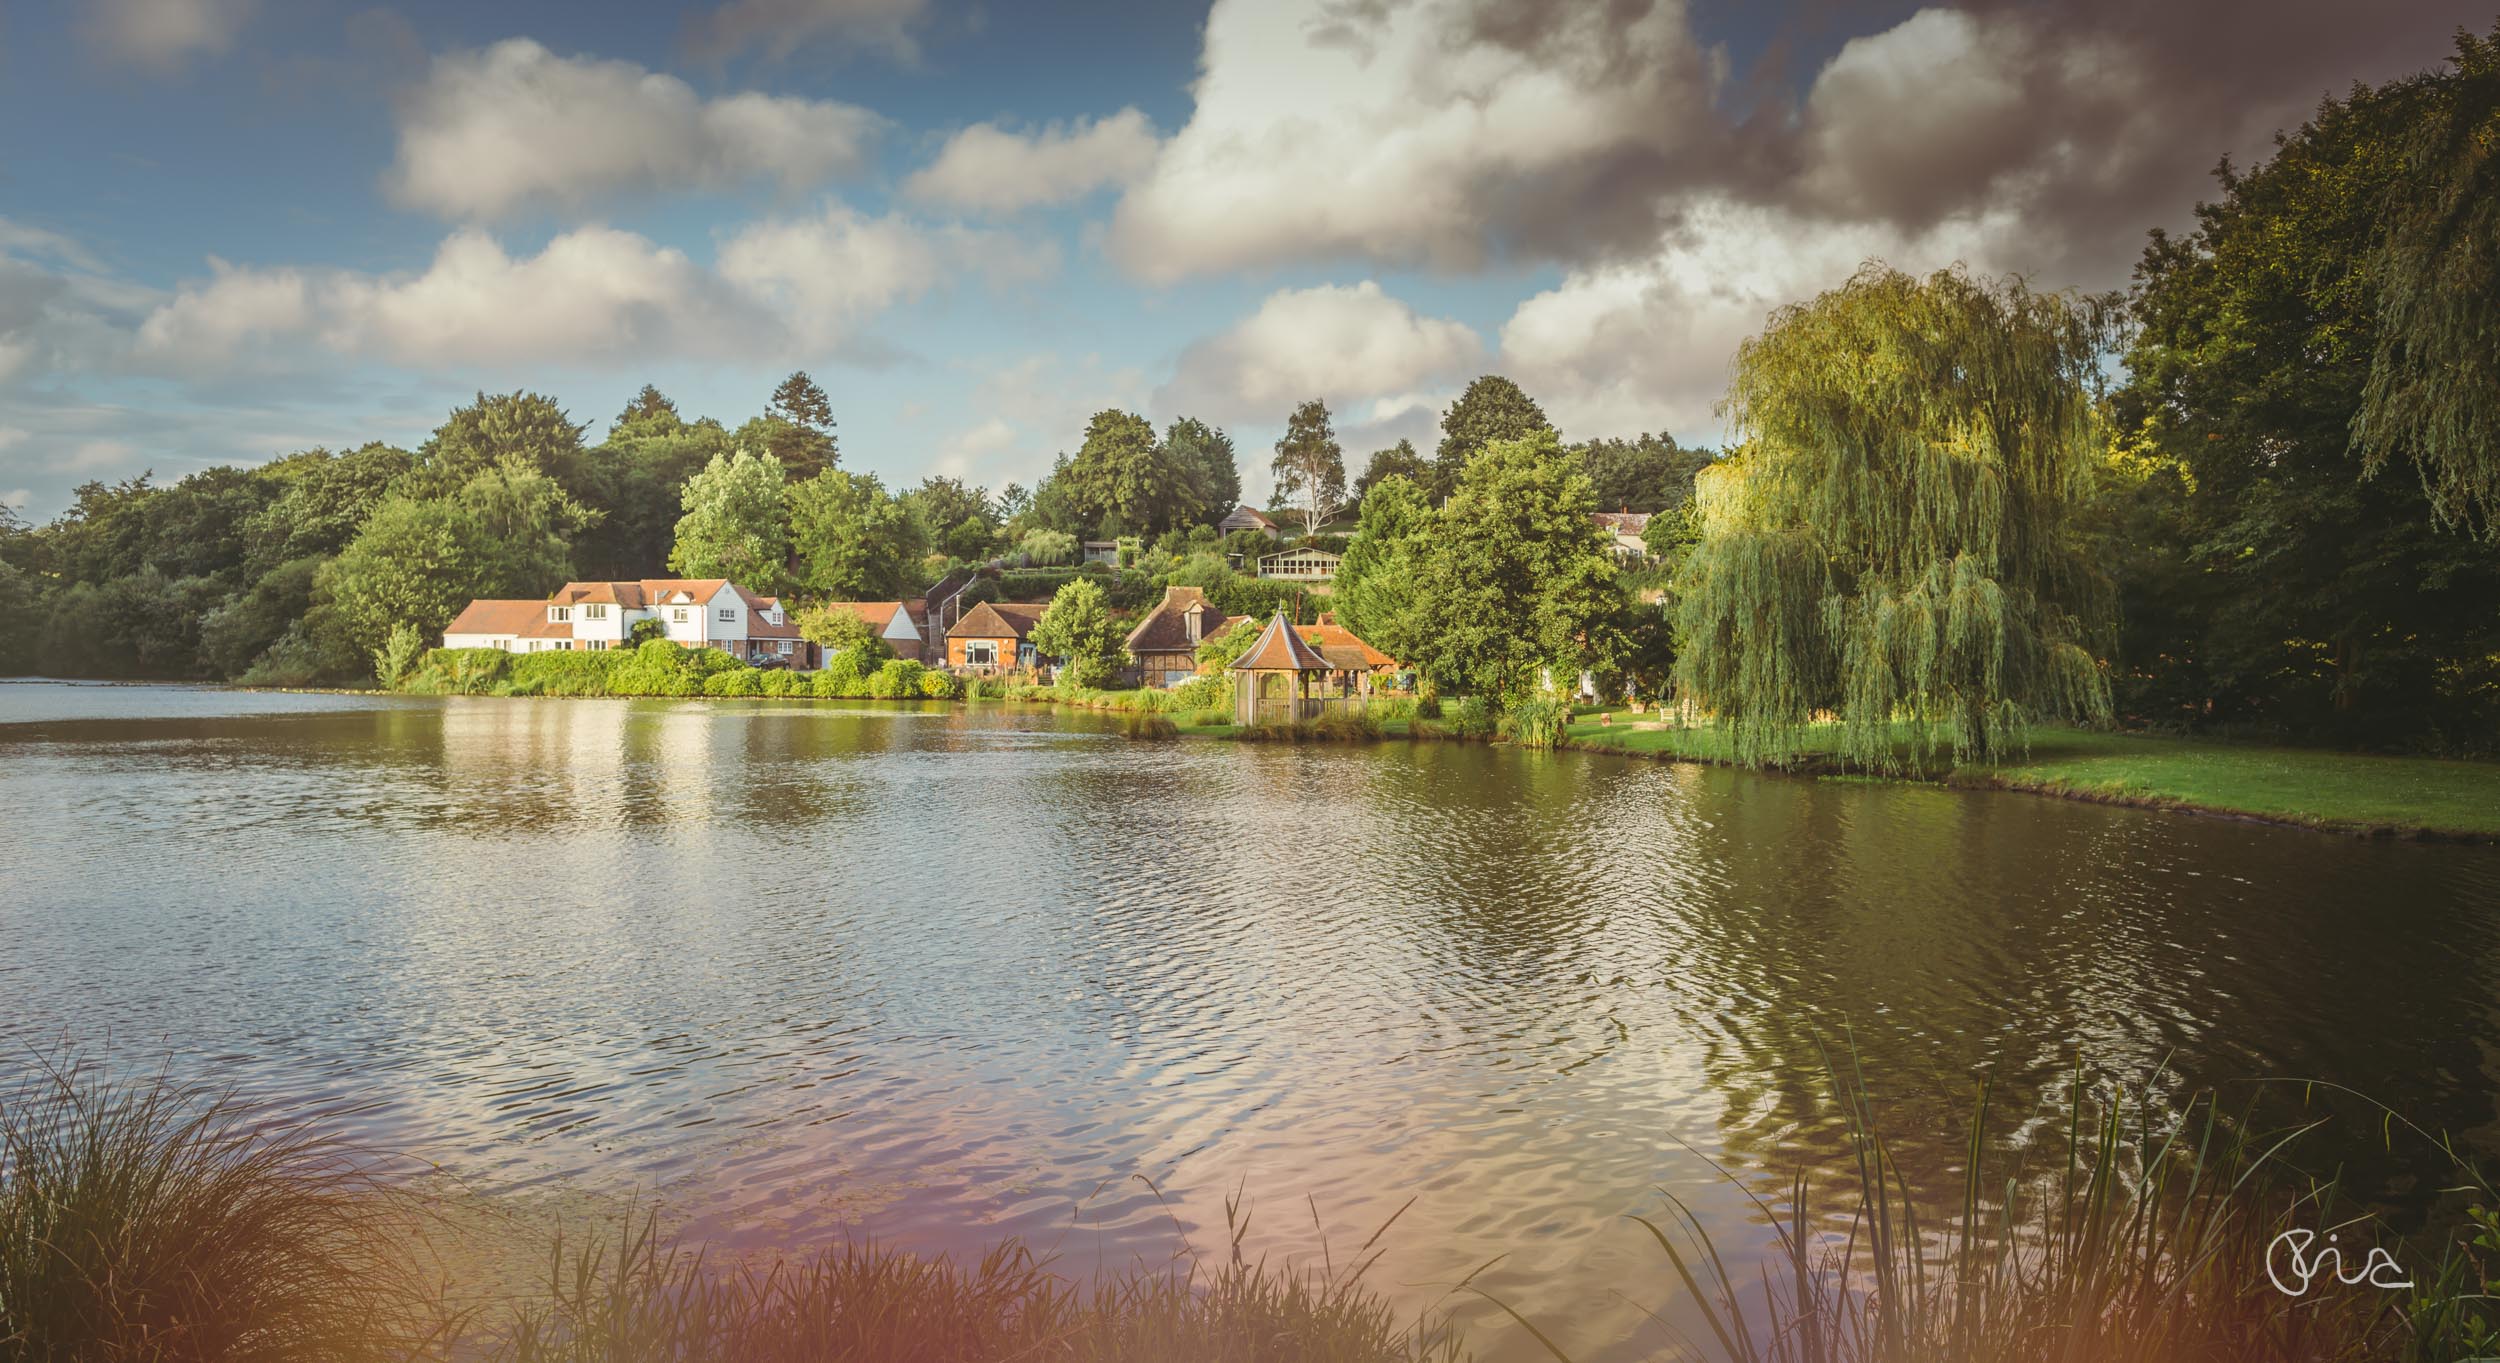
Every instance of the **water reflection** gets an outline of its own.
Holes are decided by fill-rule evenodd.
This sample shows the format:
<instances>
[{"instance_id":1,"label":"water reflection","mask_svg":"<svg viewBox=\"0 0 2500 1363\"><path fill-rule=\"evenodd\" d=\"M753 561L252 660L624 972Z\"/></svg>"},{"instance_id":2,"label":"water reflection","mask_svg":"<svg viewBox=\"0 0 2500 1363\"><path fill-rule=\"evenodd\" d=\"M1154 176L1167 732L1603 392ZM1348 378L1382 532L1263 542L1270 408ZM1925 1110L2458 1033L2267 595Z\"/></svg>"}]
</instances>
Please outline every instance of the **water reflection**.
<instances>
[{"instance_id":1,"label":"water reflection","mask_svg":"<svg viewBox=\"0 0 2500 1363\"><path fill-rule=\"evenodd\" d=\"M2303 1073L2403 1098L2422 1121L2493 1140L2494 943L2500 852L2377 843L2029 799L1747 777L1733 772L1453 745L1308 748L1125 742L1113 723L1043 711L781 703L450 700L267 706L208 693L118 689L112 702L0 687L0 799L15 815L0 915L0 1028L13 1052L64 1033L262 1092L335 1104L352 1128L498 1187L660 1187L691 1232L735 1246L801 1247L858 1227L905 1246L959 1250L1011 1232L1062 1245L1077 1263L1169 1253L1172 1215L1204 1235L1244 1181L1279 1249L1355 1244L1412 1195L1381 1278L1417 1301L1499 1252L1510 1301L1567 1329L1576 1357L1636 1356L1642 1310L1668 1304L1665 1268L1619 1220L1671 1184L1741 1239L1746 1213L1703 1156L1764 1177L1841 1142L1822 1072L1825 1045L1849 1034L1917 1167L1946 1168L1970 1087L1985 1077L2018 1121L2078 1055L2136 1076L2169 1059L2184 1083Z\"/></svg>"}]
</instances>

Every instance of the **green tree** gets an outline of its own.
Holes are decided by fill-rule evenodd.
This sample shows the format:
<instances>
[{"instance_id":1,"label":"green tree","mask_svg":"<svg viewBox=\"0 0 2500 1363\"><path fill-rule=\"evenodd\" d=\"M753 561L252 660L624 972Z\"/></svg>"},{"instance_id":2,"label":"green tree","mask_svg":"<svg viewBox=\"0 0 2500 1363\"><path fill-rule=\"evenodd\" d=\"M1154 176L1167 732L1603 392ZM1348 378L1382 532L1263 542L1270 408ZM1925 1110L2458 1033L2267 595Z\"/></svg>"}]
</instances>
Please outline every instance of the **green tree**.
<instances>
[{"instance_id":1,"label":"green tree","mask_svg":"<svg viewBox=\"0 0 2500 1363\"><path fill-rule=\"evenodd\" d=\"M868 667L892 656L892 651L861 616L839 604L821 603L803 609L793 618L801 636L821 648L828 659L843 652L854 652L856 659Z\"/></svg>"},{"instance_id":2,"label":"green tree","mask_svg":"<svg viewBox=\"0 0 2500 1363\"><path fill-rule=\"evenodd\" d=\"M1290 416L1286 433L1277 442L1271 467L1278 504L1292 507L1302 518L1307 533L1315 534L1341 510L1347 490L1341 448L1334 435L1330 411L1323 400L1313 399L1300 404Z\"/></svg>"},{"instance_id":3,"label":"green tree","mask_svg":"<svg viewBox=\"0 0 2500 1363\"><path fill-rule=\"evenodd\" d=\"M835 425L828 396L803 370L788 375L774 390L767 410L770 415L819 432L831 432Z\"/></svg>"},{"instance_id":4,"label":"green tree","mask_svg":"<svg viewBox=\"0 0 2500 1363\"><path fill-rule=\"evenodd\" d=\"M894 600L909 595L926 548L918 523L873 475L831 469L789 489L791 545L799 561L799 586L809 595L835 600Z\"/></svg>"},{"instance_id":5,"label":"green tree","mask_svg":"<svg viewBox=\"0 0 2500 1363\"><path fill-rule=\"evenodd\" d=\"M1184 468L1156 439L1152 426L1141 416L1108 408L1091 418L1081 450L1051 482L1065 494L1082 520L1102 538L1128 534L1155 534L1198 517L1204 508L1199 487L1202 468Z\"/></svg>"},{"instance_id":6,"label":"green tree","mask_svg":"<svg viewBox=\"0 0 2500 1363\"><path fill-rule=\"evenodd\" d=\"M433 638L471 598L542 598L570 576L570 537L594 516L569 497L556 482L517 456L509 457L474 476L451 497L421 499L395 493L379 503L356 538L317 575L315 614L333 615L335 634L359 656L381 647L394 627L404 623Z\"/></svg>"},{"instance_id":7,"label":"green tree","mask_svg":"<svg viewBox=\"0 0 2500 1363\"><path fill-rule=\"evenodd\" d=\"M284 564L311 557L332 555L343 549L393 482L415 466L414 454L376 441L344 454L318 448L277 460L258 471L277 491L276 497L252 516L244 528L247 572L256 579Z\"/></svg>"},{"instance_id":8,"label":"green tree","mask_svg":"<svg viewBox=\"0 0 2500 1363\"><path fill-rule=\"evenodd\" d=\"M1236 451L1231 437L1225 432L1193 417L1180 417L1169 423L1162 443L1172 462L1188 476L1197 510L1192 515L1210 524L1231 512L1240 503L1241 487Z\"/></svg>"},{"instance_id":9,"label":"green tree","mask_svg":"<svg viewBox=\"0 0 2500 1363\"><path fill-rule=\"evenodd\" d=\"M1956 760L1993 759L2017 748L2035 718L2103 719L2110 711L2102 664L2111 627L2112 600L2085 559L2075 515L2104 434L2093 392L2106 333L2101 303L1947 270L1923 279L1871 265L1838 289L1774 313L1767 331L1740 347L1727 406L1744 445L1736 458L1702 477L1700 537L1677 584L1682 688L1731 730L1739 758L1755 763L1787 757L1815 711L1837 711L1844 757L1873 769L1896 767L1896 722L1908 721L1913 762L1947 746Z\"/></svg>"},{"instance_id":10,"label":"green tree","mask_svg":"<svg viewBox=\"0 0 2500 1363\"><path fill-rule=\"evenodd\" d=\"M646 383L633 398L629 400L609 429L608 439L612 442L622 439L637 439L676 434L685 425L675 404L653 385Z\"/></svg>"},{"instance_id":11,"label":"green tree","mask_svg":"<svg viewBox=\"0 0 2500 1363\"><path fill-rule=\"evenodd\" d=\"M1609 628L1621 615L1623 597L1607 539L1593 522L1593 491L1578 459L1547 429L1524 438L1493 442L1473 456L1451 497L1426 531L1416 610L1422 619L1401 660L1417 666L1437 688L1481 694L1507 705L1535 694L1548 667L1564 677L1607 661L1619 647Z\"/></svg>"},{"instance_id":12,"label":"green tree","mask_svg":"<svg viewBox=\"0 0 2500 1363\"><path fill-rule=\"evenodd\" d=\"M760 453L782 466L787 478L800 481L837 464L839 453L831 436L771 414L748 419L731 434L730 441L735 447Z\"/></svg>"},{"instance_id":13,"label":"green tree","mask_svg":"<svg viewBox=\"0 0 2500 1363\"><path fill-rule=\"evenodd\" d=\"M1374 452L1352 487L1352 497L1359 505L1382 479L1393 475L1406 478L1420 488L1431 486L1433 466L1417 452L1411 440L1401 439L1395 446Z\"/></svg>"},{"instance_id":14,"label":"green tree","mask_svg":"<svg viewBox=\"0 0 2500 1363\"><path fill-rule=\"evenodd\" d=\"M1408 475L1393 472L1374 483L1361 504L1358 527L1348 543L1330 590L1337 621L1374 646L1404 662L1424 647L1425 623L1418 608L1437 518L1424 490Z\"/></svg>"},{"instance_id":15,"label":"green tree","mask_svg":"<svg viewBox=\"0 0 2500 1363\"><path fill-rule=\"evenodd\" d=\"M1681 448L1669 436L1644 433L1635 439L1599 438L1580 447L1601 511L1662 512L1686 506L1691 501L1695 476L1712 462L1711 452Z\"/></svg>"},{"instance_id":16,"label":"green tree","mask_svg":"<svg viewBox=\"0 0 2500 1363\"><path fill-rule=\"evenodd\" d=\"M2397 456L2417 463L2435 515L2443 525L2475 526L2500 541L2500 24L2486 40L2460 31L2452 69L2412 83L2409 103L2417 106L2394 146L2386 238L2372 266L2378 298L2375 347L2354 434L2371 475Z\"/></svg>"},{"instance_id":17,"label":"green tree","mask_svg":"<svg viewBox=\"0 0 2500 1363\"><path fill-rule=\"evenodd\" d=\"M766 456L742 449L730 455L716 455L684 487L669 563L673 572L687 578L726 578L754 592L778 595L785 581L789 547L784 465Z\"/></svg>"},{"instance_id":18,"label":"green tree","mask_svg":"<svg viewBox=\"0 0 2500 1363\"><path fill-rule=\"evenodd\" d=\"M1550 432L1554 429L1539 405L1512 381L1499 375L1485 375L1474 380L1442 415L1442 436L1435 454L1432 478L1427 488L1437 501L1446 499L1456 487L1473 455L1498 441L1525 440L1540 431Z\"/></svg>"},{"instance_id":19,"label":"green tree","mask_svg":"<svg viewBox=\"0 0 2500 1363\"><path fill-rule=\"evenodd\" d=\"M1061 586L1031 632L1030 641L1038 654L1061 660L1061 681L1080 687L1106 686L1128 661L1121 632L1111 618L1102 588L1082 575Z\"/></svg>"},{"instance_id":20,"label":"green tree","mask_svg":"<svg viewBox=\"0 0 2500 1363\"><path fill-rule=\"evenodd\" d=\"M454 410L418 450L415 465L392 489L416 498L453 495L472 478L511 458L539 471L559 476L576 464L582 453L583 426L573 423L554 399L528 391L488 396L481 392L472 404Z\"/></svg>"},{"instance_id":21,"label":"green tree","mask_svg":"<svg viewBox=\"0 0 2500 1363\"><path fill-rule=\"evenodd\" d=\"M926 545L947 556L968 561L988 559L999 522L986 489L968 484L955 477L936 474L901 496L904 506L918 525Z\"/></svg>"},{"instance_id":22,"label":"green tree","mask_svg":"<svg viewBox=\"0 0 2500 1363\"><path fill-rule=\"evenodd\" d=\"M1080 546L1075 536L1064 532L1038 528L1025 533L1020 542L1020 550L1028 564L1035 566L1054 566L1077 563Z\"/></svg>"},{"instance_id":23,"label":"green tree","mask_svg":"<svg viewBox=\"0 0 2500 1363\"><path fill-rule=\"evenodd\" d=\"M2226 724L2346 742L2488 751L2500 726L2500 548L2435 528L2443 514L2419 477L2364 477L2369 440L2391 429L2361 420L2382 356L2390 208L2417 192L2414 147L2448 104L2445 72L2403 79L2327 101L2259 167L2219 172L2220 197L2200 207L2195 232L2179 237L2156 233L2139 266L2126 382L2114 399L2120 451L2104 474L2112 497L2095 535L2121 584L2126 632L2118 696L2129 713L2167 722Z\"/></svg>"},{"instance_id":24,"label":"green tree","mask_svg":"<svg viewBox=\"0 0 2500 1363\"><path fill-rule=\"evenodd\" d=\"M425 649L425 638L412 624L402 621L392 628L382 645L373 652L376 679L386 688L395 687L409 672Z\"/></svg>"},{"instance_id":25,"label":"green tree","mask_svg":"<svg viewBox=\"0 0 2500 1363\"><path fill-rule=\"evenodd\" d=\"M714 458L734 450L727 432L715 420L705 418L692 422L626 424L603 445L586 453L565 482L584 504L602 513L600 522L576 541L578 571L602 579L632 579L654 574L668 560L686 482Z\"/></svg>"},{"instance_id":26,"label":"green tree","mask_svg":"<svg viewBox=\"0 0 2500 1363\"><path fill-rule=\"evenodd\" d=\"M273 568L246 590L227 599L203 618L200 636L201 658L210 674L226 678L237 678L302 620L313 607L315 583L325 558L308 555Z\"/></svg>"}]
</instances>

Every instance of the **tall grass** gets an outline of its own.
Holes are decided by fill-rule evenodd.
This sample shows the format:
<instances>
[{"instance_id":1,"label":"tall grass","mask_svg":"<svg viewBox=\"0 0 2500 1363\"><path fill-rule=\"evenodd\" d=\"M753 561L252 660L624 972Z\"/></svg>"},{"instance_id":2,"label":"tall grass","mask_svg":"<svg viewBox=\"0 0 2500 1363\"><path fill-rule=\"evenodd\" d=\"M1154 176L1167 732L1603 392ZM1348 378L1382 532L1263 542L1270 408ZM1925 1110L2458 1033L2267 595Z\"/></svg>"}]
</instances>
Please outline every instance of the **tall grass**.
<instances>
[{"instance_id":1,"label":"tall grass","mask_svg":"<svg viewBox=\"0 0 2500 1363\"><path fill-rule=\"evenodd\" d=\"M45 1068L0 1096L0 1359L33 1363L339 1363L404 1356L419 1344L410 1285L378 1231L389 1197L355 1155L301 1122L263 1122L227 1100L162 1081L118 1086L69 1065Z\"/></svg>"},{"instance_id":2,"label":"tall grass","mask_svg":"<svg viewBox=\"0 0 2500 1363\"><path fill-rule=\"evenodd\" d=\"M2421 1349L2400 1293L2327 1284L2299 1298L2276 1289L2266 1273L2269 1247L2285 1229L2339 1230L2356 1267L2368 1242L2359 1217L2338 1222L2331 1185L2302 1181L2279 1157L2301 1131L2262 1138L2200 1096L2181 1115L2156 1123L2150 1108L2088 1091L2079 1072L2067 1096L2058 1161L2047 1169L1991 1168L1984 1090L1970 1120L1957 1200L1944 1204L1914 1188L1882 1134L1862 1084L1837 1082L1852 1154L1842 1177L1845 1215L1836 1221L1813 1205L1813 1180L1797 1173L1780 1208L1755 1197L1757 1211L1773 1229L1775 1252L1747 1276L1732 1268L1688 1204L1670 1195L1667 1218L1634 1218L1662 1249L1708 1326L1707 1355L1734 1363L2297 1363L2457 1356Z\"/></svg>"},{"instance_id":3,"label":"tall grass","mask_svg":"<svg viewBox=\"0 0 2500 1363\"><path fill-rule=\"evenodd\" d=\"M1465 1356L1447 1328L1424 1323L1400 1328L1387 1305L1361 1283L1367 1257L1342 1273L1276 1271L1240 1260L1208 1271L1194 1262L1102 1278L1084 1292L1022 1244L1008 1241L971 1266L853 1244L801 1261L715 1272L699 1256L665 1249L647 1217L605 1242L552 1256L546 1295L476 1350L489 1363L1153 1363L1454 1363Z\"/></svg>"}]
</instances>

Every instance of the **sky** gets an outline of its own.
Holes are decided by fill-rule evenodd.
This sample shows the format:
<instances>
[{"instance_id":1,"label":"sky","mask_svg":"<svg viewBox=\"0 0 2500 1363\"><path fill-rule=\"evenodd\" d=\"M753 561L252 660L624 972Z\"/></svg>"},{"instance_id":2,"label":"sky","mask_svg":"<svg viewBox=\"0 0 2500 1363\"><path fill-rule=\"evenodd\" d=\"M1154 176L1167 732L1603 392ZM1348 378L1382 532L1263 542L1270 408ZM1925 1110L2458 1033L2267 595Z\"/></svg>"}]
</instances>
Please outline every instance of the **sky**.
<instances>
[{"instance_id":1,"label":"sky","mask_svg":"<svg viewBox=\"0 0 2500 1363\"><path fill-rule=\"evenodd\" d=\"M2122 288L2151 227L2183 228L2222 157L2252 160L2331 92L2439 65L2459 28L2489 29L2494 12L2454 0L2059 0L1924 7L1881 0L1216 0L1209 4L942 0L357 4L307 0L0 0L0 502L39 522L62 511L77 485L383 440L409 447L477 392L547 392L598 437L643 382L731 426L759 412L780 376L805 368L831 395L845 465L905 487L933 474L1031 486L1102 407L1206 418L1233 433L1254 499L1289 410L1311 396L1330 403L1350 467L1402 437L1429 451L1441 409L1478 373L1506 373L1542 403L1567 440L1655 431L1710 443L1732 352L1776 308L1836 285L1869 259L1923 272L1956 262L2058 288Z\"/></svg>"}]
</instances>

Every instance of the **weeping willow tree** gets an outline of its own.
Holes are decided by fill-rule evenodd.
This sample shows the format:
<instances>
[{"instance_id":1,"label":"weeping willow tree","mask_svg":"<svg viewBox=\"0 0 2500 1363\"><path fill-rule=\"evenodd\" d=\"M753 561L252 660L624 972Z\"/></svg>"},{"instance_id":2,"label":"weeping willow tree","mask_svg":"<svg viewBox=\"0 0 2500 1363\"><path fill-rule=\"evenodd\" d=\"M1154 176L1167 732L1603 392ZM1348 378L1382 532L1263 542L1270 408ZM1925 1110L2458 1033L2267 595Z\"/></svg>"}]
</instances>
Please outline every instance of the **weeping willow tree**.
<instances>
[{"instance_id":1,"label":"weeping willow tree","mask_svg":"<svg viewBox=\"0 0 2500 1363\"><path fill-rule=\"evenodd\" d=\"M1876 770L1925 765L1948 748L1955 760L1989 760L2021 747L2027 726L2043 718L2106 719L2108 683L2099 661L2113 626L2112 596L2068 527L2102 441L2095 392L2109 304L1948 271L1922 279L1870 264L1841 288L1774 314L1765 333L1740 347L1726 408L1741 448L1697 480L1701 539L1677 580L1680 685L1730 733L1738 759L1759 766L1793 757L1810 722L1835 717L1842 761Z\"/></svg>"},{"instance_id":2,"label":"weeping willow tree","mask_svg":"<svg viewBox=\"0 0 2500 1363\"><path fill-rule=\"evenodd\" d=\"M2378 341L2353 436L2374 475L2393 457L2409 455L2417 466L2440 524L2475 527L2500 540L2500 26L2487 40L2460 33L2455 73L2423 80L2424 112L2402 147L2387 235L2375 263L2380 293Z\"/></svg>"}]
</instances>

